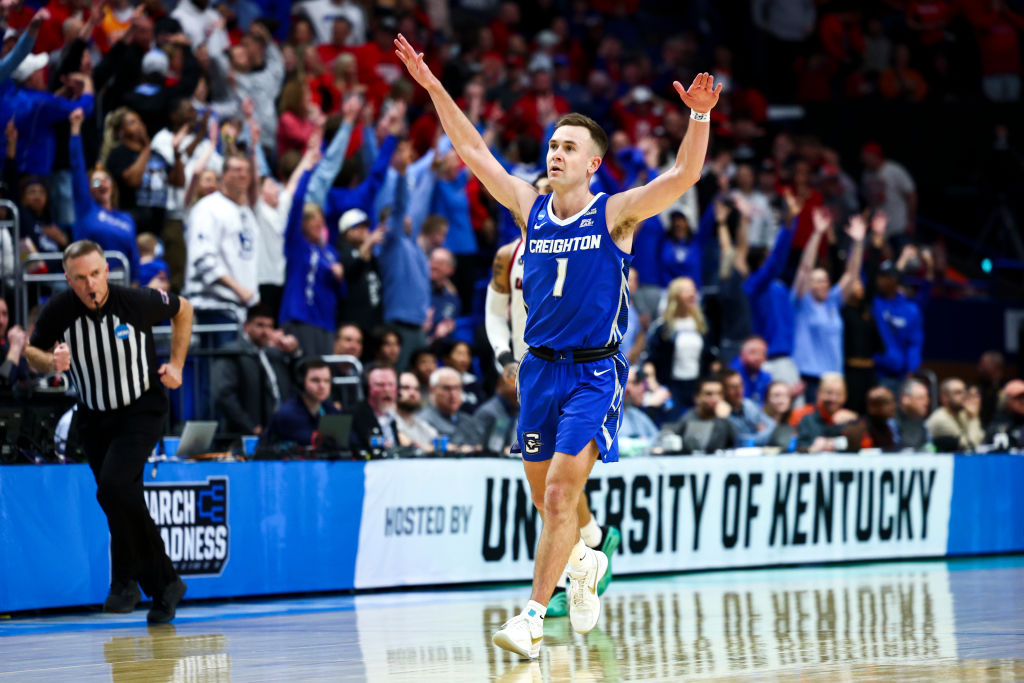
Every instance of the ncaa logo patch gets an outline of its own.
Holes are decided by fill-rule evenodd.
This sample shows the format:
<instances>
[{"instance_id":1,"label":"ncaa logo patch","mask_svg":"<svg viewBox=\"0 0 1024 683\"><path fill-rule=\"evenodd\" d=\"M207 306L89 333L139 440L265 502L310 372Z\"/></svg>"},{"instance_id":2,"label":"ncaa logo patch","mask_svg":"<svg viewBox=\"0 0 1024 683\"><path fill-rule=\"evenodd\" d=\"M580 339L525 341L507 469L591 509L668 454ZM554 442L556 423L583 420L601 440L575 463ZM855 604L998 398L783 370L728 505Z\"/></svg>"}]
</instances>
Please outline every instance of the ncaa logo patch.
<instances>
[{"instance_id":1,"label":"ncaa logo patch","mask_svg":"<svg viewBox=\"0 0 1024 683\"><path fill-rule=\"evenodd\" d=\"M535 455L539 453L541 449L542 443L540 440L540 434L537 432L524 432L523 437L523 448L524 452L531 455Z\"/></svg>"},{"instance_id":2,"label":"ncaa logo patch","mask_svg":"<svg viewBox=\"0 0 1024 683\"><path fill-rule=\"evenodd\" d=\"M128 326L123 323L115 327L114 333L116 338L120 340L128 339L130 332Z\"/></svg>"}]
</instances>

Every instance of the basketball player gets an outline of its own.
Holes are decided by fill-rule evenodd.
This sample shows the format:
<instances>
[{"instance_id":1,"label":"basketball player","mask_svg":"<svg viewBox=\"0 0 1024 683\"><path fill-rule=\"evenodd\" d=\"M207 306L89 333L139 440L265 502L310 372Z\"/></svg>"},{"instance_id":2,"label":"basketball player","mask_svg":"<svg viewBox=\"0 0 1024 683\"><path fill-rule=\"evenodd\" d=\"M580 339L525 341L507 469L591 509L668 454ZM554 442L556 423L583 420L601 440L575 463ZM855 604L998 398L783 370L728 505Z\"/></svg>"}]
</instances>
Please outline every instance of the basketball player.
<instances>
[{"instance_id":1,"label":"basketball player","mask_svg":"<svg viewBox=\"0 0 1024 683\"><path fill-rule=\"evenodd\" d=\"M492 263L492 279L487 290L485 312L485 328L504 382L510 381L527 351L523 338L526 326L527 312L523 297L523 257L524 241L521 237L499 248ZM612 578L611 559L621 540L621 534L617 528L609 527L604 532L592 516L586 491L580 494L577 510L581 538L588 547L601 550L609 559L609 568L598 584L598 596L603 594ZM569 613L564 588L566 582L563 574L546 609L546 617L561 617ZM533 183L541 196L551 192L547 176L542 176ZM517 442L513 447L513 453L521 453Z\"/></svg>"},{"instance_id":2,"label":"basketball player","mask_svg":"<svg viewBox=\"0 0 1024 683\"><path fill-rule=\"evenodd\" d=\"M578 500L597 457L606 462L618 460L617 430L629 365L617 346L626 328L628 304L627 280L634 232L643 221L665 210L700 177L709 138L709 113L722 90L707 73L698 74L689 89L673 83L681 99L691 110L691 122L673 167L647 184L612 196L591 194L589 184L607 149L607 135L592 119L576 113L561 117L548 144L546 166L553 193L541 197L531 185L507 173L492 155L478 132L402 34L395 39L396 52L414 80L427 90L442 125L460 158L493 196L512 213L525 238L523 296L528 312L524 339L529 349L517 371L521 406L518 434L533 501L544 521L537 548L531 598L523 612L506 622L491 638L496 645L530 659L539 657L545 611L566 560L570 562L569 621L576 632L588 633L601 616L597 586L608 566L607 556L586 546L580 537L577 510Z\"/></svg>"}]
</instances>

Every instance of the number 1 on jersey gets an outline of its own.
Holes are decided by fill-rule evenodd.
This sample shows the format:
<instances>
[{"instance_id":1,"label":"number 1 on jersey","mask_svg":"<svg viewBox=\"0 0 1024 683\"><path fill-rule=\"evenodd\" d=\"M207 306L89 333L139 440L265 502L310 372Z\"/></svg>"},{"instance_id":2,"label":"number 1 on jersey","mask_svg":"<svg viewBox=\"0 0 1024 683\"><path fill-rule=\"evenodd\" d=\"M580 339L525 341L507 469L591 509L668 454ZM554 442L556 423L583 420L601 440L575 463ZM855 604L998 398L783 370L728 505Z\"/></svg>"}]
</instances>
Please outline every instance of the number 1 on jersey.
<instances>
[{"instance_id":1,"label":"number 1 on jersey","mask_svg":"<svg viewBox=\"0 0 1024 683\"><path fill-rule=\"evenodd\" d=\"M568 258L556 258L557 266L557 275L553 290L553 296L557 297L561 297L563 293L564 284L567 272Z\"/></svg>"}]
</instances>

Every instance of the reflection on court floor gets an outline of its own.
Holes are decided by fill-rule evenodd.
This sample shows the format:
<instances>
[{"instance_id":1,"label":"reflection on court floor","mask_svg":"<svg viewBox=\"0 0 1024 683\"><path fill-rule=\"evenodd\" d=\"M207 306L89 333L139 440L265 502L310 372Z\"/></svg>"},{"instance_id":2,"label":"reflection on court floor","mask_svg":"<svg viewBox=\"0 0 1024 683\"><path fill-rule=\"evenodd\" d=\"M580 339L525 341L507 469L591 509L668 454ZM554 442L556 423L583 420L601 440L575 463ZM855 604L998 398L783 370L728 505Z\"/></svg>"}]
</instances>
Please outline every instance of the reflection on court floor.
<instances>
[{"instance_id":1,"label":"reflection on court floor","mask_svg":"<svg viewBox=\"0 0 1024 683\"><path fill-rule=\"evenodd\" d=\"M1024 680L1024 617L1019 607L1024 591L1024 558L999 558L981 561L894 563L857 566L742 571L620 580L606 593L600 626L585 637L572 632L567 619L549 619L545 626L545 646L540 661L525 663L490 645L490 634L519 609L528 592L523 587L461 591L439 591L190 606L181 609L176 625L146 628L142 609L131 615L81 615L0 621L0 680L228 681L233 680L506 681L567 681L815 678L829 680Z\"/></svg>"}]
</instances>

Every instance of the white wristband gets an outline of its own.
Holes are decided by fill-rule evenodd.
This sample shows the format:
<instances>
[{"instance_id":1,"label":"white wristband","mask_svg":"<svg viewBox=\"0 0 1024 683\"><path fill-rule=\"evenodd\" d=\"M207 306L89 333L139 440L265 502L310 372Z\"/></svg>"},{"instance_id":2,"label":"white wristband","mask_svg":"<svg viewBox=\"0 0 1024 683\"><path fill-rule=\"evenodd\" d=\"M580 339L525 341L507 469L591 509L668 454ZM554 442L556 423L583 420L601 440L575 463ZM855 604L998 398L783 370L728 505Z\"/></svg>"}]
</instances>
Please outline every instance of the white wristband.
<instances>
[{"instance_id":1,"label":"white wristband","mask_svg":"<svg viewBox=\"0 0 1024 683\"><path fill-rule=\"evenodd\" d=\"M690 119L700 122L706 121L710 121L710 111L701 113L691 109Z\"/></svg>"}]
</instances>

